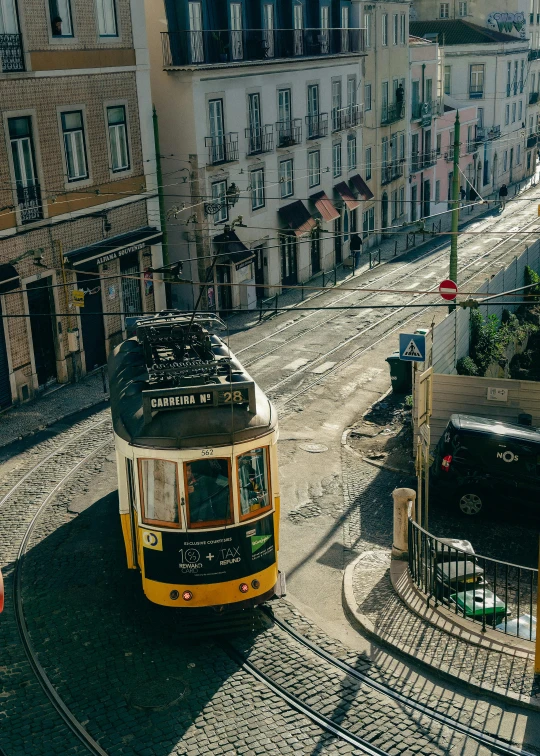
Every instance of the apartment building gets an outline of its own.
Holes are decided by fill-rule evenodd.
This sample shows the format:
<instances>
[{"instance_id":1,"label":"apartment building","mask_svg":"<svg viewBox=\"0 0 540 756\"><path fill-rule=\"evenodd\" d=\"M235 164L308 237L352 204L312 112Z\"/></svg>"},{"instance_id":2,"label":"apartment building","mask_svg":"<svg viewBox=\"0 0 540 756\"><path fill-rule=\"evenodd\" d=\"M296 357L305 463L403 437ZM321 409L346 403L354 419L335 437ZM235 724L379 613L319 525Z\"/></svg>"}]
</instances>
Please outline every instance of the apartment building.
<instances>
[{"instance_id":1,"label":"apartment building","mask_svg":"<svg viewBox=\"0 0 540 756\"><path fill-rule=\"evenodd\" d=\"M2 0L0 7L0 174L0 306L3 317L0 329L0 407L30 398L53 383L74 380L105 362L108 351L125 336L125 313L151 311L164 305L163 286L151 272L162 267L161 236L155 181L156 168L143 0L101 0L97 3L80 0Z\"/></svg>"},{"instance_id":2,"label":"apartment building","mask_svg":"<svg viewBox=\"0 0 540 756\"><path fill-rule=\"evenodd\" d=\"M371 202L366 202L362 209L362 229L367 245L376 244L391 226L404 223L408 217L407 198L407 183L409 174L408 145L409 126L411 115L411 95L409 91L409 35L408 2L392 2L362 3L362 25L365 29L367 55L364 62L364 109L365 115L364 142L364 177L374 196Z\"/></svg>"},{"instance_id":3,"label":"apartment building","mask_svg":"<svg viewBox=\"0 0 540 756\"><path fill-rule=\"evenodd\" d=\"M271 0L262 3L176 0L163 4L163 0L146 0L153 94L158 114L164 167L169 218L168 234L171 258L184 260L184 278L192 280L192 285L174 287L173 300L177 307L191 307L199 300L224 314L235 308L255 308L257 300L333 267L349 255L350 237L361 225L360 202L372 197L361 170L363 150L364 86L361 63L364 55L364 41L357 5L351 0Z\"/></svg>"}]
</instances>

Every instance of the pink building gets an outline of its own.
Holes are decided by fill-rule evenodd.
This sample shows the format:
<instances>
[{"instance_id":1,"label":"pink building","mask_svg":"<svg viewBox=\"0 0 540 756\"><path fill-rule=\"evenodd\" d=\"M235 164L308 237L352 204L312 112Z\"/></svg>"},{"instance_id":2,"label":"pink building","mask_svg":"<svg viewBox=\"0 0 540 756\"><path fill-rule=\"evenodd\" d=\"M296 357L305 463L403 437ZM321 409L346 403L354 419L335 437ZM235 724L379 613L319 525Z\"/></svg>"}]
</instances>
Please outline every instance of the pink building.
<instances>
[{"instance_id":1,"label":"pink building","mask_svg":"<svg viewBox=\"0 0 540 756\"><path fill-rule=\"evenodd\" d=\"M443 114L437 119L437 144L438 156L436 168L435 200L432 206L432 213L441 213L449 208L448 202L451 198L452 186L454 138L454 132L456 113L456 109L445 105ZM477 118L477 107L472 105L459 108L460 132L460 188L464 189L468 198L476 174L475 167L478 155L476 138Z\"/></svg>"}]
</instances>

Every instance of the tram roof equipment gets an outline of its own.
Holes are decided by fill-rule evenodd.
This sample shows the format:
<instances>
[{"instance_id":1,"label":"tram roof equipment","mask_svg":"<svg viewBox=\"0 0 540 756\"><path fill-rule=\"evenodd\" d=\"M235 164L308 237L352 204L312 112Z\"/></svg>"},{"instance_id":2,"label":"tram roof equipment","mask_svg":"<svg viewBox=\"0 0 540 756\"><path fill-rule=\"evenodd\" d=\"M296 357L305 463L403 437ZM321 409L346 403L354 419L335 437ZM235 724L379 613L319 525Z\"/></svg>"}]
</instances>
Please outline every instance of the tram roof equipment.
<instances>
[{"instance_id":1,"label":"tram roof equipment","mask_svg":"<svg viewBox=\"0 0 540 756\"><path fill-rule=\"evenodd\" d=\"M225 344L214 332L226 330L226 324L213 313L182 313L174 310L162 312L158 315L132 318L129 325L136 335L120 344L109 357L109 371L111 391L111 404L115 433L133 445L160 448L184 448L217 446L252 440L271 431L278 420L270 402Z\"/></svg>"}]
</instances>

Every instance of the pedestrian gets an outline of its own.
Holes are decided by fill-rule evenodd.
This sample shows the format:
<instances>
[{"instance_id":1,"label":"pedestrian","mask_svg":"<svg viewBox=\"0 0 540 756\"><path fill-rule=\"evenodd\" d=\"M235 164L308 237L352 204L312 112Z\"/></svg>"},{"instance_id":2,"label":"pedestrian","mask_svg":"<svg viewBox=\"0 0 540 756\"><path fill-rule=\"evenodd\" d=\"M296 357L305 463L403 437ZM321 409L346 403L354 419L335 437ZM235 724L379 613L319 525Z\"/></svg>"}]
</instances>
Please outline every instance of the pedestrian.
<instances>
[{"instance_id":1,"label":"pedestrian","mask_svg":"<svg viewBox=\"0 0 540 756\"><path fill-rule=\"evenodd\" d=\"M355 271L360 264L360 260L362 248L363 243L361 238L358 233L351 234L350 249L351 255L353 258L354 267Z\"/></svg>"},{"instance_id":2,"label":"pedestrian","mask_svg":"<svg viewBox=\"0 0 540 756\"><path fill-rule=\"evenodd\" d=\"M58 16L57 16L52 19L52 36L62 36L62 18Z\"/></svg>"},{"instance_id":3,"label":"pedestrian","mask_svg":"<svg viewBox=\"0 0 540 756\"><path fill-rule=\"evenodd\" d=\"M503 183L499 190L499 198L501 211L505 209L506 202L506 199L508 195L508 190L506 184Z\"/></svg>"},{"instance_id":4,"label":"pedestrian","mask_svg":"<svg viewBox=\"0 0 540 756\"><path fill-rule=\"evenodd\" d=\"M478 198L478 194L473 186L471 184L469 191L469 200L472 201L476 200Z\"/></svg>"},{"instance_id":5,"label":"pedestrian","mask_svg":"<svg viewBox=\"0 0 540 756\"><path fill-rule=\"evenodd\" d=\"M464 203L466 199L466 191L464 187L462 186L460 186L460 191L461 205L463 206Z\"/></svg>"},{"instance_id":6,"label":"pedestrian","mask_svg":"<svg viewBox=\"0 0 540 756\"><path fill-rule=\"evenodd\" d=\"M395 95L396 106L398 114L401 116L403 108L404 98L404 94L405 94L403 85L400 83L396 90Z\"/></svg>"}]
</instances>

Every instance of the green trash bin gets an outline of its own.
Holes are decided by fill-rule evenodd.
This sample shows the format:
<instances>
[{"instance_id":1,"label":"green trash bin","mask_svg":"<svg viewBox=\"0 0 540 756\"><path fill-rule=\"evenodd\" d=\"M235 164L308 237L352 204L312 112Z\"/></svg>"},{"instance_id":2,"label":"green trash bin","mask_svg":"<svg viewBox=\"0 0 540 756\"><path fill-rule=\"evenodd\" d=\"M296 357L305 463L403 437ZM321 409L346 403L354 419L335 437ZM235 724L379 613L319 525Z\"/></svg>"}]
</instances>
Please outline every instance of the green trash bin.
<instances>
[{"instance_id":1,"label":"green trash bin","mask_svg":"<svg viewBox=\"0 0 540 756\"><path fill-rule=\"evenodd\" d=\"M399 351L396 351L385 359L389 366L393 393L410 395L412 392L412 362L400 360Z\"/></svg>"}]
</instances>

